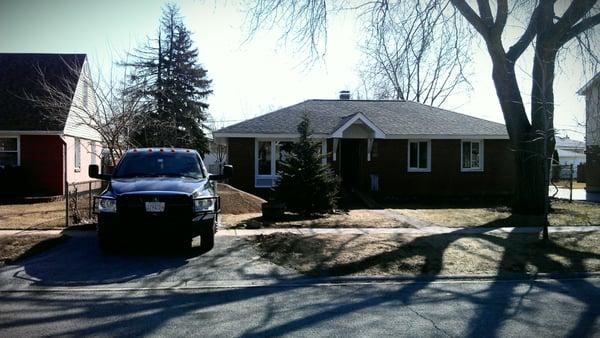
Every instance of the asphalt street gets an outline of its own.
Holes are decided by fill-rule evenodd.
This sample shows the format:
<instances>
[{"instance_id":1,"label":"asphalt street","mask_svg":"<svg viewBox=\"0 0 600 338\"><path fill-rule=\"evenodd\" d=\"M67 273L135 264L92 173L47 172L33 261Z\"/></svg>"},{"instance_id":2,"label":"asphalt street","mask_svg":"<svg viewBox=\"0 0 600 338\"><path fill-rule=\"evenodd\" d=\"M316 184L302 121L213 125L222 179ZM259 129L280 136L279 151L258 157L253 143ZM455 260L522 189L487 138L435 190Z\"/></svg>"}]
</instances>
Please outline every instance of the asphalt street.
<instances>
[{"instance_id":1,"label":"asphalt street","mask_svg":"<svg viewBox=\"0 0 600 338\"><path fill-rule=\"evenodd\" d=\"M52 250L18 263L0 268L0 337L84 335L115 336L147 335L154 336L467 336L475 337L488 336L600 336L600 278L576 279L499 280L493 279L471 280L455 279L420 280L347 280L343 282L308 279L262 260L246 239L218 237L215 249L207 253L165 253L155 254L132 252L115 255L103 255L97 250L93 236L73 237Z\"/></svg>"}]
</instances>

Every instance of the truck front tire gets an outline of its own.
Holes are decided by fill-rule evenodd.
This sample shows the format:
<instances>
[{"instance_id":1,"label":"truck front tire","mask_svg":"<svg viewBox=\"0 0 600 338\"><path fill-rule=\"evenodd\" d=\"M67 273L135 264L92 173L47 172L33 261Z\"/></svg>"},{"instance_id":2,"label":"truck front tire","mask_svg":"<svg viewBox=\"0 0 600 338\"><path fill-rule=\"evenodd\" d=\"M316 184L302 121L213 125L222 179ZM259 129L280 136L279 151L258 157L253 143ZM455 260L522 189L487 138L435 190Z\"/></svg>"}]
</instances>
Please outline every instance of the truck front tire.
<instances>
[{"instance_id":1,"label":"truck front tire","mask_svg":"<svg viewBox=\"0 0 600 338\"><path fill-rule=\"evenodd\" d=\"M214 246L214 239L215 235L214 231L211 226L211 228L206 230L201 233L200 238L200 249L204 252L210 251Z\"/></svg>"}]
</instances>

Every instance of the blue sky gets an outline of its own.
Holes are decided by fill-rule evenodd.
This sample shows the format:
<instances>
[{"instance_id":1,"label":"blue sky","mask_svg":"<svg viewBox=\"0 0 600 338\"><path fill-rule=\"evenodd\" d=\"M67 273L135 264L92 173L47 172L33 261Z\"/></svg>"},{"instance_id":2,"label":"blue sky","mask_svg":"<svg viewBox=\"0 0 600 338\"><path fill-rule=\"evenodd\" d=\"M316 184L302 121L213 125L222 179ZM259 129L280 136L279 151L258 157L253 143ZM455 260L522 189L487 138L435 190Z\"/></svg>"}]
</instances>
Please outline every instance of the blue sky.
<instances>
[{"instance_id":1,"label":"blue sky","mask_svg":"<svg viewBox=\"0 0 600 338\"><path fill-rule=\"evenodd\" d=\"M269 112L274 109L312 98L336 98L338 90L358 88L359 82L357 71L360 55L356 47L361 35L352 15L344 14L331 18L328 40L327 53L322 61L309 65L303 62L307 55L299 46L281 41L279 31L261 31L248 42L244 21L243 7L236 1L217 0L195 1L177 1L199 49L200 59L213 81L214 95L209 98L210 111L214 118L227 124ZM16 0L0 0L0 52L36 52L87 53L93 69L107 73L112 62L122 59L126 53L144 42L147 36L154 36L157 30L161 9L165 2L161 0L94 1L54 0L50 1ZM480 45L474 49L474 73L470 79L474 89L470 94L458 94L448 101L444 108L495 121L503 122L491 77L491 65L487 54ZM575 120L583 121L585 107L583 99L574 93L584 84L585 77L577 65L564 62L555 84L556 107L556 128L582 131L576 125ZM525 59L520 65L519 77L526 101L531 84L527 74L530 68ZM583 139L583 135L574 131L567 131L572 138Z\"/></svg>"}]
</instances>

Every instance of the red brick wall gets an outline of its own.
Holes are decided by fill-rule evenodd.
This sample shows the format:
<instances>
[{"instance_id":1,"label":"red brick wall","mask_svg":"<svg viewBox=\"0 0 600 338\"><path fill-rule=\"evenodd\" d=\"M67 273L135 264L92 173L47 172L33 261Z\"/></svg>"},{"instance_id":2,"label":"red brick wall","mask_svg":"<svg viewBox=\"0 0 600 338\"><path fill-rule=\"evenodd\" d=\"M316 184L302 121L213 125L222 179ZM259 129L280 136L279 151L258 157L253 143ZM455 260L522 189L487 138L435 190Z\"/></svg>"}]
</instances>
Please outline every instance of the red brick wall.
<instances>
[{"instance_id":1,"label":"red brick wall","mask_svg":"<svg viewBox=\"0 0 600 338\"><path fill-rule=\"evenodd\" d=\"M509 140L484 140L484 172L461 172L460 161L461 140L431 140L431 172L407 172L407 140L377 140L378 155L367 164L367 174L379 174L379 188L382 193L401 196L458 196L489 195L504 195L513 192L515 176L513 156L509 148Z\"/></svg>"},{"instance_id":2,"label":"red brick wall","mask_svg":"<svg viewBox=\"0 0 600 338\"><path fill-rule=\"evenodd\" d=\"M426 173L418 172L407 172L407 140L376 140L378 153L370 162L366 162L366 140L359 145L360 162L366 165L361 171L361 184L364 189L370 189L369 174L379 174L379 190L384 194L405 197L414 197L437 196L444 197L455 196L459 197L507 195L513 192L515 179L513 155L509 148L509 140L484 140L484 172L461 172L460 165L461 140L432 140L432 155L431 172ZM255 189L254 184L254 139L246 138L230 138L228 156L230 164L234 165L234 177L230 179L230 183L240 189L251 192L264 189ZM328 140L328 152L332 152L332 141ZM333 160L330 154L327 160ZM332 166L337 169L337 162Z\"/></svg>"},{"instance_id":3,"label":"red brick wall","mask_svg":"<svg viewBox=\"0 0 600 338\"><path fill-rule=\"evenodd\" d=\"M32 194L41 195L59 195L63 194L64 188L64 173L63 168L64 164L63 151L63 142L59 136L51 135L22 135L20 138L21 166L24 172L27 182L24 182L27 191Z\"/></svg>"}]
</instances>

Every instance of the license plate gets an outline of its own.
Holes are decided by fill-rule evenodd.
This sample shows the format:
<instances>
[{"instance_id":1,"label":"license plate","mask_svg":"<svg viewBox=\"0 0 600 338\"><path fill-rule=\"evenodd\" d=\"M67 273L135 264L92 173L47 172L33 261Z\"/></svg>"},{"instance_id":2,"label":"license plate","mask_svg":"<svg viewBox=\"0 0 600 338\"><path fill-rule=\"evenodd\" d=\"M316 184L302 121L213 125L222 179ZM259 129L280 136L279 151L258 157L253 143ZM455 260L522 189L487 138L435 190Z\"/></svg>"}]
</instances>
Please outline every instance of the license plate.
<instances>
[{"instance_id":1,"label":"license plate","mask_svg":"<svg viewBox=\"0 0 600 338\"><path fill-rule=\"evenodd\" d=\"M165 203L163 202L145 202L145 208L147 212L164 212L165 207Z\"/></svg>"}]
</instances>

